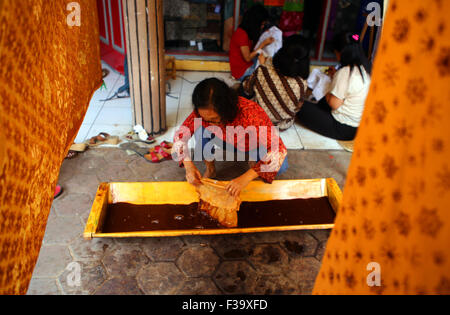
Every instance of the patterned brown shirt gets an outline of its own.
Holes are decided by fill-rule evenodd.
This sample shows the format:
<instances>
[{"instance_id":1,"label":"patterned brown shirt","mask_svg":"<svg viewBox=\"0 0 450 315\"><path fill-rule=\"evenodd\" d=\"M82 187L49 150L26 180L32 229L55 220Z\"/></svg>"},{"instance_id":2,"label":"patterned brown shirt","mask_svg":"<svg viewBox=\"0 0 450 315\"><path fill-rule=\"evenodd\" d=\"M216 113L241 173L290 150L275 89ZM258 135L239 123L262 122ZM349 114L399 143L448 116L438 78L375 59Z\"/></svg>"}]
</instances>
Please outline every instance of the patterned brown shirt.
<instances>
[{"instance_id":1,"label":"patterned brown shirt","mask_svg":"<svg viewBox=\"0 0 450 315\"><path fill-rule=\"evenodd\" d=\"M306 93L307 86L305 80L299 77L287 77L281 74L272 64L272 59L269 58L264 65L260 65L251 76L244 81L243 86L245 92L264 109L274 125L279 127L280 130L285 130L292 126L296 115L303 104Z\"/></svg>"}]
</instances>

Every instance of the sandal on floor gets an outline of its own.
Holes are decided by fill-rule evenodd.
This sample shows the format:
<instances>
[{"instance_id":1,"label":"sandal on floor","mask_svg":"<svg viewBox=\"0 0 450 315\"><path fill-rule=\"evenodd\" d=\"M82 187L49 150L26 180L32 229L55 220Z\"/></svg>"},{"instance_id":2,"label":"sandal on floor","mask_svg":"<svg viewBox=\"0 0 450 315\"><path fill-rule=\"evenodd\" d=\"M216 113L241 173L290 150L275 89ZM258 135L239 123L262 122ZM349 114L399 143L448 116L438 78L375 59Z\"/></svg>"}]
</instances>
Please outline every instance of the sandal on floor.
<instances>
[{"instance_id":1,"label":"sandal on floor","mask_svg":"<svg viewBox=\"0 0 450 315\"><path fill-rule=\"evenodd\" d=\"M110 136L108 133L102 132L98 134L98 135L91 138L90 138L89 142L89 146L97 146L103 144L108 144L117 145L120 141L118 136Z\"/></svg>"},{"instance_id":2,"label":"sandal on floor","mask_svg":"<svg viewBox=\"0 0 450 315\"><path fill-rule=\"evenodd\" d=\"M155 163L159 163L164 160L171 160L172 158L171 154L169 154L160 147L161 146L156 146L149 151L149 153L144 156L145 159L150 162Z\"/></svg>"},{"instance_id":3,"label":"sandal on floor","mask_svg":"<svg viewBox=\"0 0 450 315\"><path fill-rule=\"evenodd\" d=\"M170 142L168 142L164 140L164 141L161 142L159 146L160 146L167 149L172 149L173 144Z\"/></svg>"},{"instance_id":4,"label":"sandal on floor","mask_svg":"<svg viewBox=\"0 0 450 315\"><path fill-rule=\"evenodd\" d=\"M54 198L55 199L61 195L63 191L63 188L59 185L58 185L55 187Z\"/></svg>"},{"instance_id":5,"label":"sandal on floor","mask_svg":"<svg viewBox=\"0 0 450 315\"><path fill-rule=\"evenodd\" d=\"M154 147L159 153L166 155L172 155L172 145L168 146L168 143L164 141L159 145ZM163 142L165 145L166 146L163 146Z\"/></svg>"},{"instance_id":6,"label":"sandal on floor","mask_svg":"<svg viewBox=\"0 0 450 315\"><path fill-rule=\"evenodd\" d=\"M77 156L79 152L80 153L83 152L87 149L88 145L85 143L74 143L70 147L66 157L64 158L67 159L71 159Z\"/></svg>"},{"instance_id":7,"label":"sandal on floor","mask_svg":"<svg viewBox=\"0 0 450 315\"><path fill-rule=\"evenodd\" d=\"M85 143L75 143L73 144L72 144L69 150L71 151L78 152L83 152L87 149L88 145Z\"/></svg>"},{"instance_id":8,"label":"sandal on floor","mask_svg":"<svg viewBox=\"0 0 450 315\"><path fill-rule=\"evenodd\" d=\"M142 142L147 144L151 144L155 142L157 141L151 136L148 136L146 140L141 140L138 135L133 132L129 132L125 137L130 141L133 142Z\"/></svg>"},{"instance_id":9,"label":"sandal on floor","mask_svg":"<svg viewBox=\"0 0 450 315\"><path fill-rule=\"evenodd\" d=\"M77 156L78 154L78 152L77 151L69 150L65 158L66 159L71 159Z\"/></svg>"},{"instance_id":10,"label":"sandal on floor","mask_svg":"<svg viewBox=\"0 0 450 315\"><path fill-rule=\"evenodd\" d=\"M337 140L338 144L346 151L349 152L353 152L354 142L354 140L349 141L345 141Z\"/></svg>"}]
</instances>

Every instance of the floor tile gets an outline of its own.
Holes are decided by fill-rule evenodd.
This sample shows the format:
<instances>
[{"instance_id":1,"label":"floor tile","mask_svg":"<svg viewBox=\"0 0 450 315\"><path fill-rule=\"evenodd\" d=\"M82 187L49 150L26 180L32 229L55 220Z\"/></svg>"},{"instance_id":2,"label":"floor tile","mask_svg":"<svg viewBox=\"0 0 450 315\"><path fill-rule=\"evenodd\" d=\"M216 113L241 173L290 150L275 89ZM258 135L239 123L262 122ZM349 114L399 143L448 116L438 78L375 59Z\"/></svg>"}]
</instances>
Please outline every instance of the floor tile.
<instances>
[{"instance_id":1,"label":"floor tile","mask_svg":"<svg viewBox=\"0 0 450 315\"><path fill-rule=\"evenodd\" d=\"M299 136L294 126L284 131L280 131L280 136L287 149L302 149L303 147L302 143Z\"/></svg>"},{"instance_id":2,"label":"floor tile","mask_svg":"<svg viewBox=\"0 0 450 315\"><path fill-rule=\"evenodd\" d=\"M177 121L177 126L180 126L191 113L192 113L193 109L191 108L181 108L178 110Z\"/></svg>"},{"instance_id":3,"label":"floor tile","mask_svg":"<svg viewBox=\"0 0 450 315\"><path fill-rule=\"evenodd\" d=\"M184 109L188 109L192 110L193 108L192 100L192 96L189 94L182 94L180 95L179 108Z\"/></svg>"},{"instance_id":4,"label":"floor tile","mask_svg":"<svg viewBox=\"0 0 450 315\"><path fill-rule=\"evenodd\" d=\"M192 84L196 84L203 80L207 78L214 77L214 72L206 71L179 71L178 73L180 77L184 78L183 83L187 83Z\"/></svg>"},{"instance_id":5,"label":"floor tile","mask_svg":"<svg viewBox=\"0 0 450 315\"><path fill-rule=\"evenodd\" d=\"M93 106L89 105L84 118L82 124L87 124L92 125L96 119L102 108L101 106Z\"/></svg>"},{"instance_id":6,"label":"floor tile","mask_svg":"<svg viewBox=\"0 0 450 315\"><path fill-rule=\"evenodd\" d=\"M166 108L175 108L177 109L179 104L180 98L180 94L171 94L171 96L166 96ZM171 97L172 96L174 97Z\"/></svg>"},{"instance_id":7,"label":"floor tile","mask_svg":"<svg viewBox=\"0 0 450 315\"><path fill-rule=\"evenodd\" d=\"M309 149L332 150L342 150L342 147L338 144L336 140L320 135L304 127L297 123L294 124L294 125L300 137L300 139L305 149L309 150Z\"/></svg>"},{"instance_id":8,"label":"floor tile","mask_svg":"<svg viewBox=\"0 0 450 315\"><path fill-rule=\"evenodd\" d=\"M231 73L229 72L214 72L214 77L218 78L222 80L230 86L232 86L237 83L239 83L239 81L234 79L231 75Z\"/></svg>"},{"instance_id":9,"label":"floor tile","mask_svg":"<svg viewBox=\"0 0 450 315\"><path fill-rule=\"evenodd\" d=\"M173 113L175 113L175 115L178 111L178 106L166 106L166 113L167 115Z\"/></svg>"},{"instance_id":10,"label":"floor tile","mask_svg":"<svg viewBox=\"0 0 450 315\"><path fill-rule=\"evenodd\" d=\"M121 107L131 109L132 105L131 104L131 98L129 97L126 97L122 98L117 98L107 101L105 101L103 107L106 108Z\"/></svg>"},{"instance_id":11,"label":"floor tile","mask_svg":"<svg viewBox=\"0 0 450 315\"><path fill-rule=\"evenodd\" d=\"M172 80L172 79L167 80L166 91L170 94L176 94L181 92L182 84L183 84L183 80L181 77L177 77L176 80Z\"/></svg>"},{"instance_id":12,"label":"floor tile","mask_svg":"<svg viewBox=\"0 0 450 315\"><path fill-rule=\"evenodd\" d=\"M84 141L86 138L90 128L91 128L92 125L90 124L82 124L74 141L75 143L79 143L84 142Z\"/></svg>"},{"instance_id":13,"label":"floor tile","mask_svg":"<svg viewBox=\"0 0 450 315\"><path fill-rule=\"evenodd\" d=\"M103 107L94 123L95 124L120 124L131 125L133 120L132 115L131 108L113 107Z\"/></svg>"},{"instance_id":14,"label":"floor tile","mask_svg":"<svg viewBox=\"0 0 450 315\"><path fill-rule=\"evenodd\" d=\"M123 86L125 83L125 76L115 72L116 75L118 75L118 78L116 82L115 87L116 90Z\"/></svg>"},{"instance_id":15,"label":"floor tile","mask_svg":"<svg viewBox=\"0 0 450 315\"><path fill-rule=\"evenodd\" d=\"M167 108L166 109L166 117L167 125L168 127L172 127L176 126L177 122L177 118L178 108L173 108L169 107Z\"/></svg>"}]
</instances>

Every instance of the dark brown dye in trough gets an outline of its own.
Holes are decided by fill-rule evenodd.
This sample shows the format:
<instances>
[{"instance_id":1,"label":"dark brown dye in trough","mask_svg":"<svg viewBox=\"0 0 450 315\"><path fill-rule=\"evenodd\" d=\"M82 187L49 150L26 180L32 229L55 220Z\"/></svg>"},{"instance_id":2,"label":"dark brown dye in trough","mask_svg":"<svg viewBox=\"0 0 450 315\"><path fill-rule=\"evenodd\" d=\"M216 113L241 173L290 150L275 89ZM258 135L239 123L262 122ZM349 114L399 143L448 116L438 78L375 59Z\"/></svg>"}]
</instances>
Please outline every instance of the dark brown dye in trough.
<instances>
[{"instance_id":1,"label":"dark brown dye in trough","mask_svg":"<svg viewBox=\"0 0 450 315\"><path fill-rule=\"evenodd\" d=\"M223 228L220 224L205 213L198 210L198 202L187 205L175 205L171 204L157 205L137 205L126 203L108 204L105 220L102 229L102 233L165 230L196 229L208 229ZM238 228L297 225L330 224L334 222L335 214L326 196L318 198L262 201L258 202L242 202L238 214Z\"/></svg>"}]
</instances>

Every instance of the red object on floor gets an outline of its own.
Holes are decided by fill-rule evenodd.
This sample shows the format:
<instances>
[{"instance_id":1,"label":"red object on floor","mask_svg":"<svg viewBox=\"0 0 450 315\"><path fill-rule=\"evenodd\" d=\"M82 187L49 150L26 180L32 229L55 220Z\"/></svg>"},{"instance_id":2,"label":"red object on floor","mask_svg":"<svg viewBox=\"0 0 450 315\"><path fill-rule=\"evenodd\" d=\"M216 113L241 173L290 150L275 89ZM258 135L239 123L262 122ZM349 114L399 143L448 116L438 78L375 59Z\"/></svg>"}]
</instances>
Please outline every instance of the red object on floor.
<instances>
[{"instance_id":1,"label":"red object on floor","mask_svg":"<svg viewBox=\"0 0 450 315\"><path fill-rule=\"evenodd\" d=\"M99 21L100 45L101 59L117 71L124 75L124 60L126 52L126 42L124 28L123 11L122 0L107 1L97 0L98 15Z\"/></svg>"},{"instance_id":2,"label":"red object on floor","mask_svg":"<svg viewBox=\"0 0 450 315\"><path fill-rule=\"evenodd\" d=\"M54 198L55 199L60 195L62 194L63 190L61 186L59 185L58 185L55 187Z\"/></svg>"}]
</instances>

